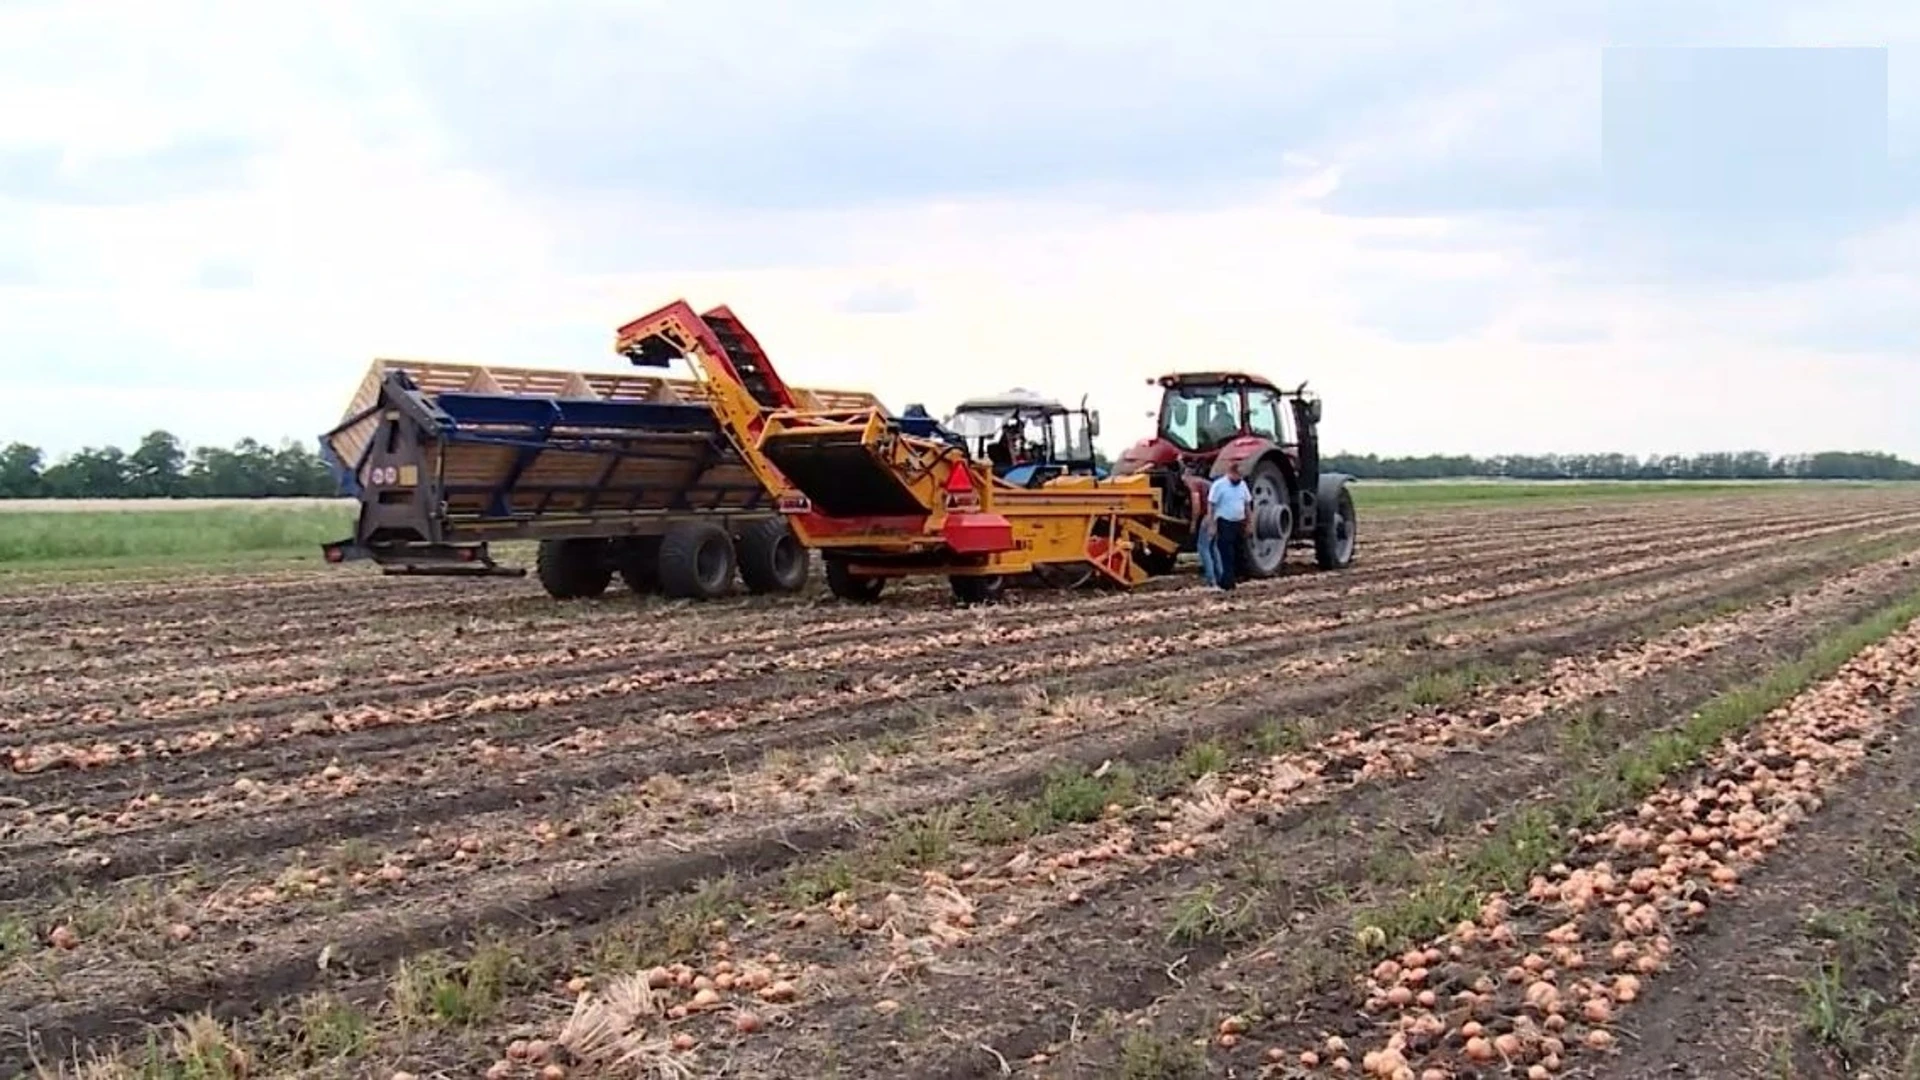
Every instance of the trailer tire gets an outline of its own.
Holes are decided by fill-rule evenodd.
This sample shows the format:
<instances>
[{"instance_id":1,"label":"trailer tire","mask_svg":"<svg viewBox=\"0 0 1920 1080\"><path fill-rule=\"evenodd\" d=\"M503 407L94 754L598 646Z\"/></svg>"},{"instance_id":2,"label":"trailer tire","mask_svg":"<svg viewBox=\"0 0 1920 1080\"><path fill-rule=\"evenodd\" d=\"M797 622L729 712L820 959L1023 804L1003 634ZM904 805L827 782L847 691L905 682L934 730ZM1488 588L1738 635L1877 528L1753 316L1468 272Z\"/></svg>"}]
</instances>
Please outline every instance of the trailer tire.
<instances>
[{"instance_id":1,"label":"trailer tire","mask_svg":"<svg viewBox=\"0 0 1920 1080\"><path fill-rule=\"evenodd\" d=\"M885 586L885 579L877 576L861 576L853 574L843 558L826 557L824 561L826 582L830 593L838 599L855 602L868 603L878 600Z\"/></svg>"},{"instance_id":2,"label":"trailer tire","mask_svg":"<svg viewBox=\"0 0 1920 1080\"><path fill-rule=\"evenodd\" d=\"M662 594L671 598L708 600L725 595L731 584L737 560L732 540L725 530L710 522L678 524L669 529L662 540L657 566Z\"/></svg>"},{"instance_id":3,"label":"trailer tire","mask_svg":"<svg viewBox=\"0 0 1920 1080\"><path fill-rule=\"evenodd\" d=\"M809 552L802 546L785 519L776 517L750 525L741 533L738 546L739 571L746 586L753 593L794 593L803 588L809 575Z\"/></svg>"},{"instance_id":4,"label":"trailer tire","mask_svg":"<svg viewBox=\"0 0 1920 1080\"><path fill-rule=\"evenodd\" d=\"M1322 495L1321 514L1315 532L1315 552L1317 565L1324 570L1344 569L1351 564L1355 545L1356 523L1352 498L1346 485L1341 484L1330 508L1327 500Z\"/></svg>"},{"instance_id":5,"label":"trailer tire","mask_svg":"<svg viewBox=\"0 0 1920 1080\"><path fill-rule=\"evenodd\" d=\"M606 541L589 538L571 538L540 541L536 561L537 577L546 592L553 598L563 600L597 597L604 593L611 581L613 571L607 560Z\"/></svg>"},{"instance_id":6,"label":"trailer tire","mask_svg":"<svg viewBox=\"0 0 1920 1080\"><path fill-rule=\"evenodd\" d=\"M652 594L660 590L659 563L662 539L656 536L646 537L634 537L614 542L613 563L616 571L630 590L637 595Z\"/></svg>"}]
</instances>

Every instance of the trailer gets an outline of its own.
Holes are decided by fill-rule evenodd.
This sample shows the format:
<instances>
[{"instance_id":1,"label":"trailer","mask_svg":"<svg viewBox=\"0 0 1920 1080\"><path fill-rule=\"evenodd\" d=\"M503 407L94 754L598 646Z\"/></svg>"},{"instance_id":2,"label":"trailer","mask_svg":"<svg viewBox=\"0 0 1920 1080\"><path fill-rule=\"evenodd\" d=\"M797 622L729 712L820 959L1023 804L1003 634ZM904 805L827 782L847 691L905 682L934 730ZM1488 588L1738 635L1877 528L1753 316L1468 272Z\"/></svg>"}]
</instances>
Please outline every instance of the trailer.
<instances>
[{"instance_id":1,"label":"trailer","mask_svg":"<svg viewBox=\"0 0 1920 1080\"><path fill-rule=\"evenodd\" d=\"M948 440L912 430L874 405L820 407L788 389L763 351L746 338L738 319L724 307L701 316L682 300L623 326L616 334L615 349L639 367L663 368L682 360L707 387L706 400L717 423L777 502L801 544L821 551L829 590L842 600L877 600L888 579L917 575L945 575L961 602L995 600L1009 578L1089 567L1099 579L1128 588L1144 582L1157 553L1169 566L1179 543L1167 535L1159 487L1149 474L1109 479L1067 474L1030 487L1010 483Z\"/></svg>"},{"instance_id":2,"label":"trailer","mask_svg":"<svg viewBox=\"0 0 1920 1080\"><path fill-rule=\"evenodd\" d=\"M793 592L805 586L811 561L760 478L719 423L701 380L385 359L371 364L341 423L321 437L321 453L342 488L360 503L354 535L321 548L328 563L370 560L392 574L525 575L526 569L499 564L492 545L510 541L537 541L537 577L550 596L565 599L602 595L616 574L633 590L703 600L730 592L736 575L750 592ZM790 392L796 406L818 411L885 410L871 393L796 388ZM720 323L719 329L742 353L758 349L744 329ZM932 431L932 419L900 419L905 430Z\"/></svg>"}]
</instances>

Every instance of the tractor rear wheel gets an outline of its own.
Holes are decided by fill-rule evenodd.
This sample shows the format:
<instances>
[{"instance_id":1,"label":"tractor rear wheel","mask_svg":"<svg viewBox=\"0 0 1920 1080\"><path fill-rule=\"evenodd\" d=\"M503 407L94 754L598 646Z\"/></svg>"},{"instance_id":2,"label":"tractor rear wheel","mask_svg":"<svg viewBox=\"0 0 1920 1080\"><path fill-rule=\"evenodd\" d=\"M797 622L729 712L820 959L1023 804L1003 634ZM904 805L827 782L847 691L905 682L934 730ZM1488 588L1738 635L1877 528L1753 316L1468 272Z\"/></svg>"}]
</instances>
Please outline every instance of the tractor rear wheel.
<instances>
[{"instance_id":1,"label":"tractor rear wheel","mask_svg":"<svg viewBox=\"0 0 1920 1080\"><path fill-rule=\"evenodd\" d=\"M952 575L949 579L953 594L960 603L967 606L997 603L1004 594L1005 580L1003 576Z\"/></svg>"},{"instance_id":2,"label":"tractor rear wheel","mask_svg":"<svg viewBox=\"0 0 1920 1080\"><path fill-rule=\"evenodd\" d=\"M613 566L629 589L635 594L644 595L656 592L660 589L659 562L662 540L656 536L630 538L615 542L612 555Z\"/></svg>"},{"instance_id":3,"label":"tractor rear wheel","mask_svg":"<svg viewBox=\"0 0 1920 1080\"><path fill-rule=\"evenodd\" d=\"M1327 513L1324 507L1316 528L1315 547L1317 565L1323 570L1344 569L1351 563L1356 539L1356 522L1353 504L1349 490L1343 485L1340 490L1332 513Z\"/></svg>"},{"instance_id":4,"label":"tractor rear wheel","mask_svg":"<svg viewBox=\"0 0 1920 1080\"><path fill-rule=\"evenodd\" d=\"M613 571L606 558L608 544L603 540L588 537L540 541L536 561L536 574L545 591L553 598L564 600L596 597L604 593L611 580Z\"/></svg>"},{"instance_id":5,"label":"tractor rear wheel","mask_svg":"<svg viewBox=\"0 0 1920 1080\"><path fill-rule=\"evenodd\" d=\"M658 563L661 592L667 597L705 600L718 598L728 591L736 567L736 555L731 538L723 528L709 522L675 524L663 537Z\"/></svg>"},{"instance_id":6,"label":"tractor rear wheel","mask_svg":"<svg viewBox=\"0 0 1920 1080\"><path fill-rule=\"evenodd\" d=\"M751 525L742 532L738 546L739 570L746 587L753 593L797 592L805 585L809 570L809 552L801 545L785 518L775 517Z\"/></svg>"},{"instance_id":7,"label":"tractor rear wheel","mask_svg":"<svg viewBox=\"0 0 1920 1080\"><path fill-rule=\"evenodd\" d=\"M828 557L824 559L826 582L830 593L838 599L855 602L873 602L879 598L885 586L885 579L877 576L863 576L852 574L844 558Z\"/></svg>"},{"instance_id":8,"label":"tractor rear wheel","mask_svg":"<svg viewBox=\"0 0 1920 1080\"><path fill-rule=\"evenodd\" d=\"M1253 578L1270 578L1282 572L1293 529L1293 503L1285 474L1275 462L1270 459L1259 462L1246 479L1251 495L1244 542L1246 575Z\"/></svg>"}]
</instances>

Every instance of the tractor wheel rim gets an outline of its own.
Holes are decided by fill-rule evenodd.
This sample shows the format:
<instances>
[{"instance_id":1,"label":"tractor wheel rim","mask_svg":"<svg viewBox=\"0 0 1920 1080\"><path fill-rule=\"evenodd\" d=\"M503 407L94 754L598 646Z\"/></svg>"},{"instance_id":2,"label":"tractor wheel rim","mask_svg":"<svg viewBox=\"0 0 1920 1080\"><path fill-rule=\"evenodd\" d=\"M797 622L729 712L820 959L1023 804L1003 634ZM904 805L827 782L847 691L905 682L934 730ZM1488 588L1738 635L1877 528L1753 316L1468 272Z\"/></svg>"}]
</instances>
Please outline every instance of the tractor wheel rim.
<instances>
[{"instance_id":1,"label":"tractor wheel rim","mask_svg":"<svg viewBox=\"0 0 1920 1080\"><path fill-rule=\"evenodd\" d=\"M1351 519L1344 512L1337 515L1335 531L1336 541L1335 547L1337 556L1342 563L1349 558L1353 547L1354 537Z\"/></svg>"},{"instance_id":2,"label":"tractor wheel rim","mask_svg":"<svg viewBox=\"0 0 1920 1080\"><path fill-rule=\"evenodd\" d=\"M1251 523L1255 526L1245 538L1248 555L1256 566L1266 568L1276 564L1285 546L1285 537L1263 539L1258 536L1258 523L1267 513L1284 514L1287 510L1283 494L1269 476L1262 475L1253 485Z\"/></svg>"}]
</instances>

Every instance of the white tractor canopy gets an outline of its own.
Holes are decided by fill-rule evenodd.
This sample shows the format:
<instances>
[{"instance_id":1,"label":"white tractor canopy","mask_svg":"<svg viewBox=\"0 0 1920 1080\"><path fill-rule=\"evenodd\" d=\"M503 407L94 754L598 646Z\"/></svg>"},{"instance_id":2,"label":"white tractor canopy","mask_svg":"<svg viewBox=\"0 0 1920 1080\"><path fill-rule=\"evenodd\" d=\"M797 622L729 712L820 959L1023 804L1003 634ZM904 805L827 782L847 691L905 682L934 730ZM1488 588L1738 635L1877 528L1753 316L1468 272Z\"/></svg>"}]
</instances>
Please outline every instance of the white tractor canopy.
<instances>
[{"instance_id":1,"label":"white tractor canopy","mask_svg":"<svg viewBox=\"0 0 1920 1080\"><path fill-rule=\"evenodd\" d=\"M1049 417L1064 413L1067 408L1058 401L1021 388L1016 388L1003 393L969 399L960 403L943 425L951 432L965 438L990 438L998 434L1008 419L1018 417L1024 421L1036 421L1043 425Z\"/></svg>"}]
</instances>

